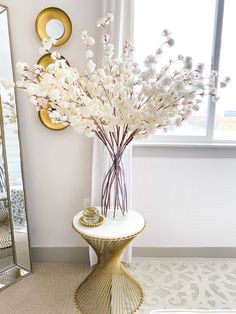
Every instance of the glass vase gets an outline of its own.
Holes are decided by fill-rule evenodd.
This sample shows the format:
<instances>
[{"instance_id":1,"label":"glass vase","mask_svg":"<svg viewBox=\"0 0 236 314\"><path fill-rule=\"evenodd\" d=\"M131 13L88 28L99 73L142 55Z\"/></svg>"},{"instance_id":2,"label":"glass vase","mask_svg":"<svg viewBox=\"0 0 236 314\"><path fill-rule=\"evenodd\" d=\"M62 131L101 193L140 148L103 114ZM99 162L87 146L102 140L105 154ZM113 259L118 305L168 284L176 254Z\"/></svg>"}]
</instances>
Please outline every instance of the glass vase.
<instances>
[{"instance_id":1,"label":"glass vase","mask_svg":"<svg viewBox=\"0 0 236 314\"><path fill-rule=\"evenodd\" d=\"M125 178L125 174L124 167L122 159L125 150L123 148L117 147L116 151L110 154L111 160L111 164L108 171L105 176L103 181L102 188L101 206L103 216L107 216L109 210L113 210L113 218L115 218L117 211L121 211L124 216L127 211L127 190Z\"/></svg>"}]
</instances>

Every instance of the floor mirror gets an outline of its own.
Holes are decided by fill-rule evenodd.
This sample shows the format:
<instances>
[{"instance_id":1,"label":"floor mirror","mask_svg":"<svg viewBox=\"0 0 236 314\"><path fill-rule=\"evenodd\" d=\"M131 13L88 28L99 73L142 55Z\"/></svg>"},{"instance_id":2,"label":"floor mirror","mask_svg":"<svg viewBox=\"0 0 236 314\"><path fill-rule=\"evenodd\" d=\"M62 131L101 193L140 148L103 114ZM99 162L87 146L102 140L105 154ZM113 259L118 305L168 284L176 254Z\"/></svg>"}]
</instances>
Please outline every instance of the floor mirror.
<instances>
[{"instance_id":1,"label":"floor mirror","mask_svg":"<svg viewBox=\"0 0 236 314\"><path fill-rule=\"evenodd\" d=\"M19 140L15 94L14 88L5 90L1 85L0 90L0 182L0 290L5 288L27 275L31 272L31 265L29 249L29 240L28 227L25 203L25 193L23 183ZM5 80L13 80L12 55L10 40L9 24L8 15L8 9L0 4L0 81Z\"/></svg>"}]
</instances>

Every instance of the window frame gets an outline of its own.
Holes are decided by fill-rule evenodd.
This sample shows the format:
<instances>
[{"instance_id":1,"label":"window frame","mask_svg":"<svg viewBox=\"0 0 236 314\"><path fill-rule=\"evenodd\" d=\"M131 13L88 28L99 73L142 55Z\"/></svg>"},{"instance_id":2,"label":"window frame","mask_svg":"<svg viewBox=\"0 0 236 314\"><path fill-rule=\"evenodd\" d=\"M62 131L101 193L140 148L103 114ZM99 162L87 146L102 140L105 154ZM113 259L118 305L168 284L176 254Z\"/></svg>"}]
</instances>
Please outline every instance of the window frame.
<instances>
[{"instance_id":1,"label":"window frame","mask_svg":"<svg viewBox=\"0 0 236 314\"><path fill-rule=\"evenodd\" d=\"M206 121L206 131L205 135L169 135L168 133L164 135L151 135L148 139L142 140L136 140L134 143L135 146L178 146L203 147L207 146L214 147L236 147L236 140L218 140L213 138L214 132L216 105L210 96L208 98L208 107ZM224 7L225 0L215 0L215 12L213 34L213 40L211 56L211 70L214 70L218 72L220 63L221 43L223 25ZM134 26L134 0L133 0L132 12L132 16L133 32Z\"/></svg>"}]
</instances>

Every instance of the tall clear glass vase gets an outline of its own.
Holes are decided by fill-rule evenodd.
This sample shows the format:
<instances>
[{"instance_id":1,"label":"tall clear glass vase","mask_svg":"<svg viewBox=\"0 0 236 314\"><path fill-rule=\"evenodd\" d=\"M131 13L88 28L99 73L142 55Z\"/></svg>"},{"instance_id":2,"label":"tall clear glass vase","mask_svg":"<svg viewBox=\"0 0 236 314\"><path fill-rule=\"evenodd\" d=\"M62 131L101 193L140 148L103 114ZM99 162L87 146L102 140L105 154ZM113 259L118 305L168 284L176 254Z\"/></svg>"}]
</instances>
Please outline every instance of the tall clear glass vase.
<instances>
[{"instance_id":1,"label":"tall clear glass vase","mask_svg":"<svg viewBox=\"0 0 236 314\"><path fill-rule=\"evenodd\" d=\"M109 169L104 178L102 186L102 196L101 200L102 214L107 216L108 210L113 210L113 216L115 219L116 212L120 210L124 216L127 211L127 190L125 178L125 173L123 164L122 159L124 153L124 149L120 147L116 147L116 150L112 153L110 153L111 161L111 165Z\"/></svg>"}]
</instances>

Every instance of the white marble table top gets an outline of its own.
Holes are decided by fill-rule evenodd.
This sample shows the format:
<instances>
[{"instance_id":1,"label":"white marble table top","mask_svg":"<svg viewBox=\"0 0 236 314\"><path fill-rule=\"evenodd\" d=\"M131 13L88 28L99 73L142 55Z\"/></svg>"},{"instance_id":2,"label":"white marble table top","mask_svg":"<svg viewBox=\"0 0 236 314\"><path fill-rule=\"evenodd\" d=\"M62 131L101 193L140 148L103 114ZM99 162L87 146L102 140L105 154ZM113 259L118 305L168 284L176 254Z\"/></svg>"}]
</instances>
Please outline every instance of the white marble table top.
<instances>
[{"instance_id":1,"label":"white marble table top","mask_svg":"<svg viewBox=\"0 0 236 314\"><path fill-rule=\"evenodd\" d=\"M124 217L121 213L120 216L117 211L117 217L114 219L112 215L108 215L105 219L102 225L95 227L87 227L80 224L79 219L82 215L84 211L80 211L80 212L74 216L73 221L73 225L76 230L81 233L85 235L97 238L108 239L128 237L140 232L144 228L145 224L145 220L143 216L138 212L133 210L129 210L127 214Z\"/></svg>"}]
</instances>

